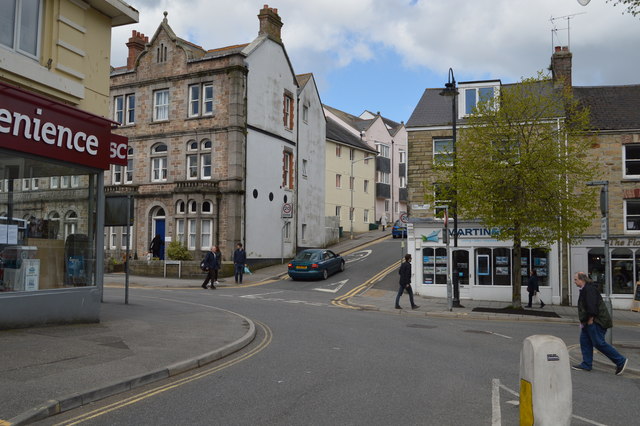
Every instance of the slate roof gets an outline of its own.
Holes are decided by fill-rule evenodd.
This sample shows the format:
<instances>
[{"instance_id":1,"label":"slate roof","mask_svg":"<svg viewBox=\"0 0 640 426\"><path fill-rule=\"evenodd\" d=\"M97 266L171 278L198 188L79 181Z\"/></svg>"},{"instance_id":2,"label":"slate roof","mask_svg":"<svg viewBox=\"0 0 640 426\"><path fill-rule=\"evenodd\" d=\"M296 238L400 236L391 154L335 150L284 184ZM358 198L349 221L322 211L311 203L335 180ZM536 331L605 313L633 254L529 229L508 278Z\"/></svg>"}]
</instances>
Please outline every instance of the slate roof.
<instances>
[{"instance_id":1,"label":"slate roof","mask_svg":"<svg viewBox=\"0 0 640 426\"><path fill-rule=\"evenodd\" d=\"M358 137L354 135L339 124L331 117L327 116L326 131L326 138L329 140L345 144L372 153L377 154L377 151L371 148Z\"/></svg>"},{"instance_id":2,"label":"slate roof","mask_svg":"<svg viewBox=\"0 0 640 426\"><path fill-rule=\"evenodd\" d=\"M359 131L363 131L369 128L373 121L372 119L366 120L326 105L323 106L340 118L345 122L351 126Z\"/></svg>"},{"instance_id":3,"label":"slate roof","mask_svg":"<svg viewBox=\"0 0 640 426\"><path fill-rule=\"evenodd\" d=\"M627 85L623 86L605 86L583 87L573 86L574 95L582 104L590 109L591 123L594 130L623 130L640 129L640 85ZM439 126L452 126L452 111L451 98L439 95L442 89L438 88L430 88L425 90L423 94L406 125L407 128ZM552 80L541 82L541 91L547 95L553 91ZM501 90L508 90L517 87L518 83L501 85ZM458 124L464 124L466 119L458 119Z\"/></svg>"},{"instance_id":4,"label":"slate roof","mask_svg":"<svg viewBox=\"0 0 640 426\"><path fill-rule=\"evenodd\" d=\"M591 124L597 130L640 130L640 85L624 85L621 86L574 87L574 94L579 101L590 109Z\"/></svg>"}]
</instances>

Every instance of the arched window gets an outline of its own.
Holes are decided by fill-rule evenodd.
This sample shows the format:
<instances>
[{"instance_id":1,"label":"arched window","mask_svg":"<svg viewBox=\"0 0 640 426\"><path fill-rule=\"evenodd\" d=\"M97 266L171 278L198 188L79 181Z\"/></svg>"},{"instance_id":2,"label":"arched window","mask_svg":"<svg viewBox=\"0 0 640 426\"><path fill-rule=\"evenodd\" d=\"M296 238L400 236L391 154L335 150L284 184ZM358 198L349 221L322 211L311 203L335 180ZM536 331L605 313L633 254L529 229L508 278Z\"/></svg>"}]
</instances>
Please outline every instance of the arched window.
<instances>
[{"instance_id":1,"label":"arched window","mask_svg":"<svg viewBox=\"0 0 640 426\"><path fill-rule=\"evenodd\" d=\"M176 214L184 214L186 210L185 206L185 202L181 200L179 200L176 204Z\"/></svg>"},{"instance_id":2,"label":"arched window","mask_svg":"<svg viewBox=\"0 0 640 426\"><path fill-rule=\"evenodd\" d=\"M65 239L70 235L77 233L78 223L78 214L72 210L67 212L64 218L64 235Z\"/></svg>"},{"instance_id":3,"label":"arched window","mask_svg":"<svg viewBox=\"0 0 640 426\"><path fill-rule=\"evenodd\" d=\"M151 152L151 164L152 168L151 173L151 182L165 182L167 179L167 145L163 143L157 143L152 147Z\"/></svg>"},{"instance_id":4,"label":"arched window","mask_svg":"<svg viewBox=\"0 0 640 426\"><path fill-rule=\"evenodd\" d=\"M212 213L212 203L209 201L204 201L202 204L201 210L203 214L208 214Z\"/></svg>"},{"instance_id":5,"label":"arched window","mask_svg":"<svg viewBox=\"0 0 640 426\"><path fill-rule=\"evenodd\" d=\"M197 213L197 204L195 200L190 200L188 203L188 212L191 214Z\"/></svg>"}]
</instances>

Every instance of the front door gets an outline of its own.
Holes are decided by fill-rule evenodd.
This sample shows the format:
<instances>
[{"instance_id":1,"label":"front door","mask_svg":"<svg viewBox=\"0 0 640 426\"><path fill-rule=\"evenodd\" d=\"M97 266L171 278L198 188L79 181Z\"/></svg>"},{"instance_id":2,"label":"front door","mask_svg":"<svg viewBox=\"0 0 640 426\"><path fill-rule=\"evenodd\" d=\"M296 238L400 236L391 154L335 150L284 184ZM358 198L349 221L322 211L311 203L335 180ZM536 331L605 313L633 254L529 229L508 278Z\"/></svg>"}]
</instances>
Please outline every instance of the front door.
<instances>
[{"instance_id":1,"label":"front door","mask_svg":"<svg viewBox=\"0 0 640 426\"><path fill-rule=\"evenodd\" d=\"M454 277L457 276L460 295L459 293L460 299L461 299L470 297L469 278L469 251L464 249L454 249L453 254L453 265L452 265Z\"/></svg>"},{"instance_id":2,"label":"front door","mask_svg":"<svg viewBox=\"0 0 640 426\"><path fill-rule=\"evenodd\" d=\"M154 235L158 235L161 237L162 241L165 241L165 219L154 219L154 226L155 230ZM164 248L160 253L159 259L164 261Z\"/></svg>"}]
</instances>

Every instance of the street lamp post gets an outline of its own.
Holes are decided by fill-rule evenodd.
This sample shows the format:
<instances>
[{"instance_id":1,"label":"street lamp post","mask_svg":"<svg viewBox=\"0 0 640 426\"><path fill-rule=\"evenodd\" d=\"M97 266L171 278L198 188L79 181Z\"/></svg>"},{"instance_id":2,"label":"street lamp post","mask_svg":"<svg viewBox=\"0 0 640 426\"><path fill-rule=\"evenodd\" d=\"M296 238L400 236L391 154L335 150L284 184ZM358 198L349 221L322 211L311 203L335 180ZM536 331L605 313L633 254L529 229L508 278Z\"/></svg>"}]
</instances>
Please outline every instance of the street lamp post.
<instances>
[{"instance_id":1,"label":"street lamp post","mask_svg":"<svg viewBox=\"0 0 640 426\"><path fill-rule=\"evenodd\" d=\"M457 114L457 96L459 93L456 87L456 83L454 74L452 68L449 68L448 81L445 85L445 88L438 94L442 96L450 96L452 99L452 165L455 174L456 162L456 134L457 128L456 124ZM453 253L455 253L458 246L458 232L457 209L457 189L454 188L452 203L453 233ZM453 298L452 307L463 307L460 303L458 272L457 269L457 263L452 258L453 270Z\"/></svg>"},{"instance_id":2,"label":"street lamp post","mask_svg":"<svg viewBox=\"0 0 640 426\"><path fill-rule=\"evenodd\" d=\"M351 185L350 191L351 195L350 196L350 212L349 210L350 218L350 239L353 239L353 222L354 216L353 195L355 186L355 182L353 168L355 163L362 161L369 160L375 158L374 156L369 156L363 158L359 160L351 160L350 179L350 187Z\"/></svg>"},{"instance_id":3,"label":"street lamp post","mask_svg":"<svg viewBox=\"0 0 640 426\"><path fill-rule=\"evenodd\" d=\"M587 182L587 186L601 186L600 200L601 218L601 239L604 240L605 288L605 303L612 319L613 319L613 313L611 299L611 277L610 264L609 241L609 224L608 191L608 181L592 181ZM613 331L612 327L606 335L606 339L611 345Z\"/></svg>"}]
</instances>

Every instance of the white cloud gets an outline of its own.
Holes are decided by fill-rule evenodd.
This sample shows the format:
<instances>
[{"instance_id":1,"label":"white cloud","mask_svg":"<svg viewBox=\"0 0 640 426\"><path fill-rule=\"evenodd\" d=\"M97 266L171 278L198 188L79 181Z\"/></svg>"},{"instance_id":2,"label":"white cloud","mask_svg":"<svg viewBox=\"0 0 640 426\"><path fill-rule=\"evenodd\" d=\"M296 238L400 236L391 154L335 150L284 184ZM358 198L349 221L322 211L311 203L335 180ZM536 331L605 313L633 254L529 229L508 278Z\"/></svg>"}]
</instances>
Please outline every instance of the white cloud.
<instances>
[{"instance_id":1,"label":"white cloud","mask_svg":"<svg viewBox=\"0 0 640 426\"><path fill-rule=\"evenodd\" d=\"M552 52L552 24L550 18L586 12L567 19L554 20L554 24L559 29L553 43L567 45L567 21L571 27L571 50L574 55L574 83L582 85L639 83L637 71L640 67L640 49L636 48L640 37L640 19L622 13L623 9L601 1L582 7L573 0L276 0L271 0L270 6L277 8L284 22L283 39L297 72L312 72L319 74L357 62L367 62L375 56L377 47L384 44L400 54L405 67L419 67L444 75L449 67L453 67L458 75L467 79L492 77L511 82L547 67ZM208 49L249 42L258 34L257 15L265 0L208 1L204 0L154 1L131 2L140 12L141 23L113 30L112 64L123 65L126 61L127 52L125 44L133 28L151 37L163 18L162 12L167 9L169 23L177 35Z\"/></svg>"}]
</instances>

